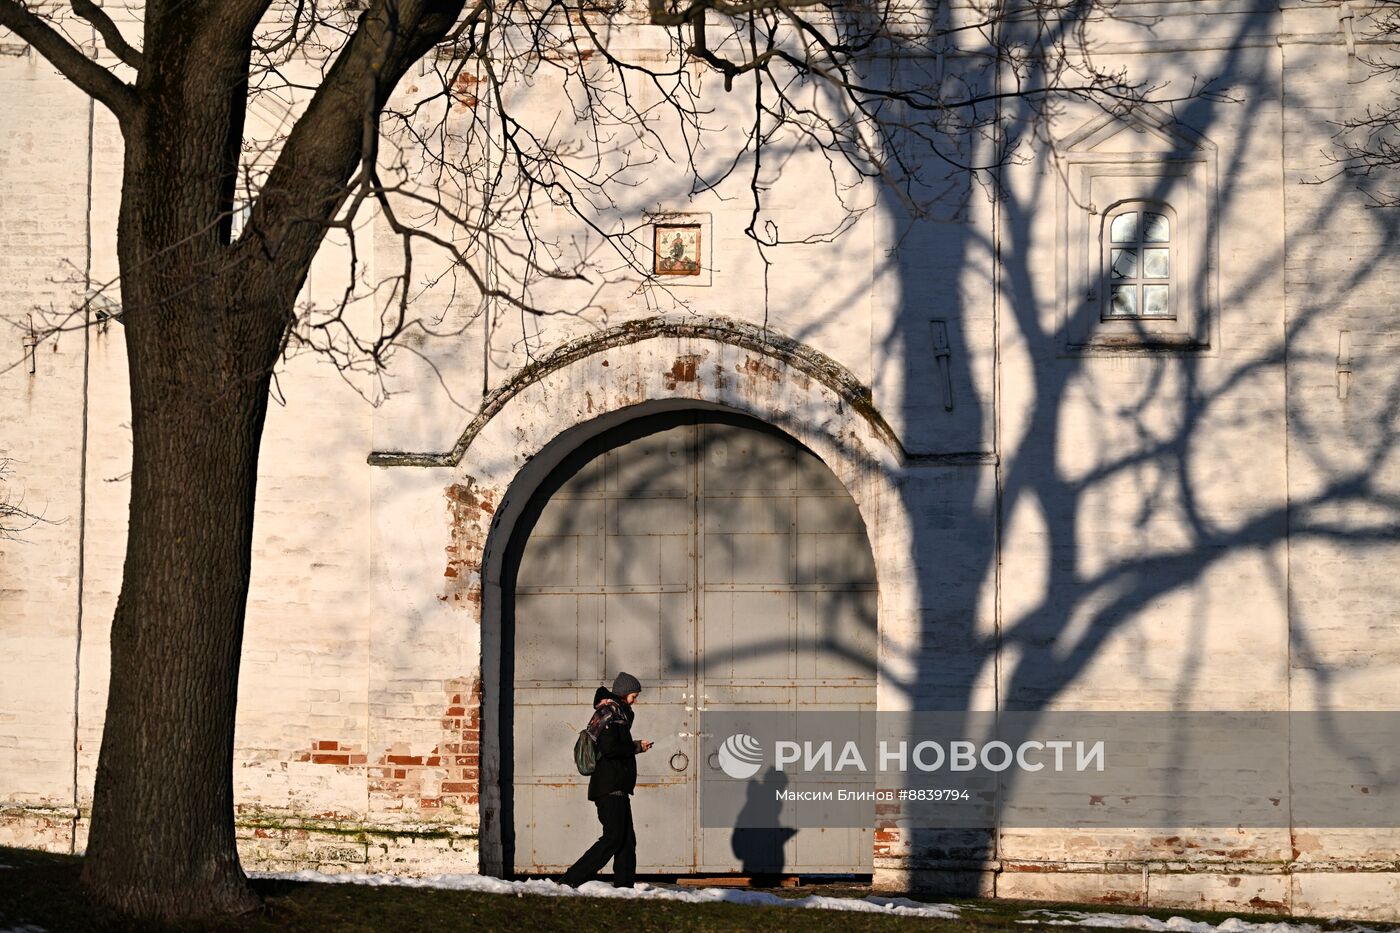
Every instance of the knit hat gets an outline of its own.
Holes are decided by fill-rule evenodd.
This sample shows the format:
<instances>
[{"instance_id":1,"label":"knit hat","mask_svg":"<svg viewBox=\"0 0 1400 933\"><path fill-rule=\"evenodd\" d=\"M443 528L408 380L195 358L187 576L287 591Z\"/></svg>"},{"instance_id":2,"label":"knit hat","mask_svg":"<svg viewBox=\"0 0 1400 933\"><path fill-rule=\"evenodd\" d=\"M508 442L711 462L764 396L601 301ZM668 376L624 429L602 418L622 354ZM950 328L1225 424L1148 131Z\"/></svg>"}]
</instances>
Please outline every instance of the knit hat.
<instances>
[{"instance_id":1,"label":"knit hat","mask_svg":"<svg viewBox=\"0 0 1400 933\"><path fill-rule=\"evenodd\" d=\"M614 681L612 687L612 693L620 697L623 697L631 693L637 693L641 692L642 686L639 680L631 674L624 672L620 672Z\"/></svg>"}]
</instances>

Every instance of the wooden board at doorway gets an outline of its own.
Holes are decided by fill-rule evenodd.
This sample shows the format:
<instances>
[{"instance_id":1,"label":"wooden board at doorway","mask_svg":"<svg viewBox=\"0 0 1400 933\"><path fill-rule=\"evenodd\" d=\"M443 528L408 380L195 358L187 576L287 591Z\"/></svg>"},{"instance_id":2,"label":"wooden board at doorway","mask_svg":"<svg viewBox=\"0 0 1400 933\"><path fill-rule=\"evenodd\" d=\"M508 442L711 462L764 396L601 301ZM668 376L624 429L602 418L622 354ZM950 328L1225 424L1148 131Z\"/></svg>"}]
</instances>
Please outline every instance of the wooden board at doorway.
<instances>
[{"instance_id":1,"label":"wooden board at doorway","mask_svg":"<svg viewBox=\"0 0 1400 933\"><path fill-rule=\"evenodd\" d=\"M711 887L750 887L755 885L755 877L746 876L725 875L712 877L688 877L678 878L676 882L678 886ZM760 882L766 886L778 886L786 888L794 888L799 886L800 880L799 876L791 875L774 879L770 876L760 878Z\"/></svg>"}]
</instances>

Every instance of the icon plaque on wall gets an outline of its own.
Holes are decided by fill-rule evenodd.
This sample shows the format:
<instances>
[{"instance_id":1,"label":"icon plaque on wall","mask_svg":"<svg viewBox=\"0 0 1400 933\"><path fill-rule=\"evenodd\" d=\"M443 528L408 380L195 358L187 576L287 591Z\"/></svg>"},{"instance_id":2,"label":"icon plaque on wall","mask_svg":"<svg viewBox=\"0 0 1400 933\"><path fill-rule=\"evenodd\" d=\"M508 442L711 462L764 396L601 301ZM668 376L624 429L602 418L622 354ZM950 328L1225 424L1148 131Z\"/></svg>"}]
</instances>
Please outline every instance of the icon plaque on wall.
<instances>
[{"instance_id":1,"label":"icon plaque on wall","mask_svg":"<svg viewBox=\"0 0 1400 933\"><path fill-rule=\"evenodd\" d=\"M701 271L701 227L697 224L654 224L654 274L659 276L686 275L699 275Z\"/></svg>"}]
</instances>

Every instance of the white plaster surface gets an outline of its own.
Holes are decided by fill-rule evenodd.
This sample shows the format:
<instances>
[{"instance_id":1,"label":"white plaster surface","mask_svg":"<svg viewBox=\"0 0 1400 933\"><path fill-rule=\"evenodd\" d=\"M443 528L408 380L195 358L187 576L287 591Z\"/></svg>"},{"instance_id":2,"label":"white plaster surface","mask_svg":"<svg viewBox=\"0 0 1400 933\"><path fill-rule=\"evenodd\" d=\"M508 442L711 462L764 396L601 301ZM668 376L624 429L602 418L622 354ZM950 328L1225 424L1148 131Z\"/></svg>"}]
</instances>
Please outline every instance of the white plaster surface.
<instances>
[{"instance_id":1,"label":"white plaster surface","mask_svg":"<svg viewBox=\"0 0 1400 933\"><path fill-rule=\"evenodd\" d=\"M1393 220L1328 165L1331 122L1386 93L1349 59L1330 6L1226 3L1133 3L1140 16L1096 23L1104 57L1169 90L1218 73L1233 98L1180 102L1171 114L1216 147L1218 215L1200 254L1214 257L1213 343L1205 352L1066 354L1060 328L1061 177L1046 145L1005 171L1005 198L993 205L978 188L948 216L912 227L882 201L838 242L777 249L767 288L734 188L683 198L659 169L618 202L619 225L661 208L712 216L713 285L642 297L635 281L609 284L576 316L476 315L476 300L428 290L419 299L454 335L396 355L380 389L304 353L284 363L264 440L235 762L241 852L249 865L426 874L491 870L498 860L496 710L500 547L545 463L605 419L693 402L739 410L776 424L816 451L847 485L870 531L880 581L880 709L1395 709L1400 706L1395 437L1400 270ZM110 323L43 344L34 363L0 371L0 455L13 460L16 487L49 521L0 544L0 841L81 851L105 707L108 626L121 583L130 450L123 329ZM968 852L888 828L876 844L876 884L932 886L953 873L997 894L1249 909L1254 899L1289 912L1399 918L1400 832L1359 830L1030 832L1008 830ZM112 278L121 140L113 124L31 55L0 58L0 318L21 328L31 310L72 307L83 299L74 269ZM897 442L820 380L775 356L715 339L657 336L583 357L526 385L478 433L456 466L369 466L371 451L449 452L487 396L553 348L656 314L766 327L831 359L864 386ZM829 225L832 209L808 182L819 170L795 156L773 193L773 216L792 231ZM332 237L308 282L307 300L332 300L343 287L344 240ZM369 276L391 274L399 245L373 217L359 246ZM947 410L928 331L931 318L951 322L953 409ZM1158 145L1127 131L1095 151L1108 160ZM1339 332L1354 345L1349 397L1337 395ZM1064 138L1098 111L1068 106L1047 138ZM21 329L6 327L0 364L19 358ZM679 359L695 359L694 379L673 378Z\"/></svg>"}]
</instances>

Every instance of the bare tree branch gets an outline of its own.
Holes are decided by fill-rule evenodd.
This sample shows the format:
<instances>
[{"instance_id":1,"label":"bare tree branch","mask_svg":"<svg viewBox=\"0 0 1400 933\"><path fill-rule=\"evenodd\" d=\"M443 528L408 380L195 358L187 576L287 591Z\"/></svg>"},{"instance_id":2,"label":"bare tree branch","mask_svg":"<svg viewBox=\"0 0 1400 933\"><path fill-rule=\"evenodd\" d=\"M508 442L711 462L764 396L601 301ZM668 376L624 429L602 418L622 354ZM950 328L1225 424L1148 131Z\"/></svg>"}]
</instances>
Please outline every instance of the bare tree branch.
<instances>
[{"instance_id":1,"label":"bare tree branch","mask_svg":"<svg viewBox=\"0 0 1400 933\"><path fill-rule=\"evenodd\" d=\"M0 0L0 25L10 30L27 42L76 86L103 104L124 123L130 119L138 107L138 98L133 88L89 58L51 25L17 0Z\"/></svg>"},{"instance_id":2,"label":"bare tree branch","mask_svg":"<svg viewBox=\"0 0 1400 933\"><path fill-rule=\"evenodd\" d=\"M43 515L24 508L22 496L11 493L8 488L13 471L11 458L0 458L0 540L15 540L25 531L39 524L52 524Z\"/></svg>"},{"instance_id":3,"label":"bare tree branch","mask_svg":"<svg viewBox=\"0 0 1400 933\"><path fill-rule=\"evenodd\" d=\"M370 155L377 139L379 112L401 76L452 28L462 9L464 0L379 0L360 18L359 25L324 78L305 113L300 117L271 171L250 218L249 229L259 242L259 249L275 261L304 264L319 245L326 226L347 194L346 182L356 166Z\"/></svg>"},{"instance_id":4,"label":"bare tree branch","mask_svg":"<svg viewBox=\"0 0 1400 933\"><path fill-rule=\"evenodd\" d=\"M102 38L107 48L125 64L139 71L144 63L142 53L127 42L114 22L93 0L71 0L71 5L75 13L93 26Z\"/></svg>"}]
</instances>

